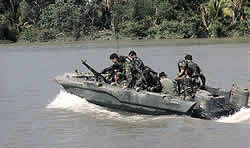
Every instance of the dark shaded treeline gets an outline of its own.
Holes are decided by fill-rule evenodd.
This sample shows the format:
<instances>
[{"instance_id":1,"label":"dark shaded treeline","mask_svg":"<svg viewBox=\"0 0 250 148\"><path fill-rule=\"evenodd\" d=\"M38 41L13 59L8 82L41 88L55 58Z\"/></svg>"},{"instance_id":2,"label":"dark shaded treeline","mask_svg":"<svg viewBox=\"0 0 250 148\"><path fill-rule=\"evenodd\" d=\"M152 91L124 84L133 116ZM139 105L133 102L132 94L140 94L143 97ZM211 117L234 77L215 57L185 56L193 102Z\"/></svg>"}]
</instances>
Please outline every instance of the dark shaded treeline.
<instances>
[{"instance_id":1,"label":"dark shaded treeline","mask_svg":"<svg viewBox=\"0 0 250 148\"><path fill-rule=\"evenodd\" d=\"M128 39L145 39L186 38L217 37L230 37L249 36L250 16L250 10L248 0L0 0L0 40L8 39L15 41L19 40L34 41L47 41L57 39L71 38L76 40L110 39L117 37Z\"/></svg>"}]
</instances>

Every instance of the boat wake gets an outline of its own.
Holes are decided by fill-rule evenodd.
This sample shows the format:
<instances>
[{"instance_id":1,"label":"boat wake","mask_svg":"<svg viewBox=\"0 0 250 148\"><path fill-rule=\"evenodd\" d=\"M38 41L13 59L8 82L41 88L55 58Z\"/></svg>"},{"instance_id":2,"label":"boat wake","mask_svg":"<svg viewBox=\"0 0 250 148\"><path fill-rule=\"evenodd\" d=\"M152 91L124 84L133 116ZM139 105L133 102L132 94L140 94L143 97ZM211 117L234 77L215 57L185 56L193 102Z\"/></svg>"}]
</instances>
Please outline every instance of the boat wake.
<instances>
[{"instance_id":1,"label":"boat wake","mask_svg":"<svg viewBox=\"0 0 250 148\"><path fill-rule=\"evenodd\" d=\"M221 117L221 118L217 120L217 122L230 123L238 123L242 122L246 123L250 123L250 108L242 108L240 111L230 116L226 117ZM249 105L250 107L250 104Z\"/></svg>"},{"instance_id":2,"label":"boat wake","mask_svg":"<svg viewBox=\"0 0 250 148\"><path fill-rule=\"evenodd\" d=\"M47 105L46 109L58 109L76 112L77 113L85 114L85 115L93 117L97 119L107 119L123 121L134 122L139 122L137 121L144 122L142 121L162 120L176 118L182 118L181 116L177 116L173 115L169 116L159 116L141 115L123 112L117 110L113 111L104 107L99 106L88 102L86 100L62 90L57 95L53 101ZM228 117L222 117L219 119L215 121L217 122L230 123L236 123L243 122L250 123L250 108L242 108L240 111Z\"/></svg>"},{"instance_id":3,"label":"boat wake","mask_svg":"<svg viewBox=\"0 0 250 148\"><path fill-rule=\"evenodd\" d=\"M59 109L76 112L76 113L80 113L88 115L97 119L109 119L123 121L134 122L143 121L154 120L170 118L178 118L175 116L166 116L158 117L146 115L141 115L123 112L115 111L113 111L104 107L99 106L88 102L86 100L72 94L68 93L63 90L61 90L54 100L50 103L48 104L46 108L49 109Z\"/></svg>"}]
</instances>

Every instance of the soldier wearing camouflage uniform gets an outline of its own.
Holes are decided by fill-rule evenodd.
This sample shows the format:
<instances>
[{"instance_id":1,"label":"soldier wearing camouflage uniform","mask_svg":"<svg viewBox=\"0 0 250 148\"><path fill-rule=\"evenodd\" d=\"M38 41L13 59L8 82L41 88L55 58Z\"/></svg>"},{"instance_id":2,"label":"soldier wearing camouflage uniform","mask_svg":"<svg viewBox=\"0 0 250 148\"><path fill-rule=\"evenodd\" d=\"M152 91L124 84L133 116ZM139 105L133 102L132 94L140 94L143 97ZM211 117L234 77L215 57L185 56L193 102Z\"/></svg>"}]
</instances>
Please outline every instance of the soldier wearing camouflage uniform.
<instances>
[{"instance_id":1,"label":"soldier wearing camouflage uniform","mask_svg":"<svg viewBox=\"0 0 250 148\"><path fill-rule=\"evenodd\" d=\"M157 75L153 73L149 70L145 69L142 74L142 75L138 81L137 81L135 86L136 90L136 91L145 90L152 92L161 92L162 88L160 80Z\"/></svg>"},{"instance_id":2,"label":"soldier wearing camouflage uniform","mask_svg":"<svg viewBox=\"0 0 250 148\"><path fill-rule=\"evenodd\" d=\"M192 82L191 73L190 69L187 69L187 64L185 60L180 60L178 63L179 72L176 77L175 80L177 84L177 90L178 94L184 97L184 99L192 99L194 96L193 86Z\"/></svg>"},{"instance_id":3,"label":"soldier wearing camouflage uniform","mask_svg":"<svg viewBox=\"0 0 250 148\"><path fill-rule=\"evenodd\" d=\"M119 62L117 62L115 63L109 67L106 68L101 71L101 75L102 74L105 76L106 80L107 80L111 83L115 81L114 78L116 73L118 72L122 72L123 68L121 63Z\"/></svg>"},{"instance_id":4,"label":"soldier wearing camouflage uniform","mask_svg":"<svg viewBox=\"0 0 250 148\"><path fill-rule=\"evenodd\" d=\"M133 51L130 51L128 55L129 55L129 59L130 59L132 63L133 61L133 63L140 71L144 71L145 67L143 61L138 57L137 56L136 52L132 50Z\"/></svg>"},{"instance_id":5,"label":"soldier wearing camouflage uniform","mask_svg":"<svg viewBox=\"0 0 250 148\"><path fill-rule=\"evenodd\" d=\"M126 79L124 75L120 72L116 72L114 75L114 82L111 83L112 86L116 86L123 87L126 83Z\"/></svg>"},{"instance_id":6,"label":"soldier wearing camouflage uniform","mask_svg":"<svg viewBox=\"0 0 250 148\"><path fill-rule=\"evenodd\" d=\"M201 71L200 67L195 63L192 60L192 55L187 55L185 56L185 60L187 63L187 69L190 70L190 73L193 80L193 84L195 88L196 89L200 88L204 89L205 87L206 78L205 77ZM201 84L200 82L201 80Z\"/></svg>"},{"instance_id":7,"label":"soldier wearing camouflage uniform","mask_svg":"<svg viewBox=\"0 0 250 148\"><path fill-rule=\"evenodd\" d=\"M135 83L134 71L134 67L133 66L127 59L128 58L123 57L119 57L116 53L114 53L110 55L110 59L111 59L113 63L119 63L122 67L122 74L125 76L126 80L126 81L123 86L124 90L126 88L133 88Z\"/></svg>"}]
</instances>

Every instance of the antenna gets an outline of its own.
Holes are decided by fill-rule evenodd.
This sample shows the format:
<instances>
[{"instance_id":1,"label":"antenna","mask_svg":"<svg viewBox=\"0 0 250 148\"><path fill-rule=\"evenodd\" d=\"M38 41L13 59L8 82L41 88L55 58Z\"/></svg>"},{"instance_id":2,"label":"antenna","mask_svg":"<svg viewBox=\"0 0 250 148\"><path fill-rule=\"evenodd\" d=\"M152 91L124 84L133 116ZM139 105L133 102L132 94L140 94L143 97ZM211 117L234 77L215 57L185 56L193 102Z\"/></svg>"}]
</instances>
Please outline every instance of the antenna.
<instances>
[{"instance_id":1,"label":"antenna","mask_svg":"<svg viewBox=\"0 0 250 148\"><path fill-rule=\"evenodd\" d=\"M117 53L119 53L119 47L120 49L119 42L119 17L118 19L119 15L118 13L119 11L118 12L119 7L118 9L119 2L117 2L113 4L117 6L114 7L114 15L113 13L114 21L114 29L115 33L116 47Z\"/></svg>"}]
</instances>

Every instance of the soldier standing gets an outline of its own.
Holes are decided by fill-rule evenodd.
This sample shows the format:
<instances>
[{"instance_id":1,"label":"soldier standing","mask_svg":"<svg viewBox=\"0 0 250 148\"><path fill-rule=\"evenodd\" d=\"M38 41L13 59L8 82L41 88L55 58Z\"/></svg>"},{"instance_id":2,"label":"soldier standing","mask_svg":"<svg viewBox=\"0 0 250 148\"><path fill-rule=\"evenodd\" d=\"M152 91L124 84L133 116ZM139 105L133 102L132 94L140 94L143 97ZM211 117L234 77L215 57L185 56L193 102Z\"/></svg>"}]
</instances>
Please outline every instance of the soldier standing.
<instances>
[{"instance_id":1,"label":"soldier standing","mask_svg":"<svg viewBox=\"0 0 250 148\"><path fill-rule=\"evenodd\" d=\"M205 89L205 85L206 79L204 75L201 71L200 67L197 64L192 61L192 55L187 55L185 56L185 60L187 63L187 69L190 70L191 77L193 78L193 83L195 84L193 84L196 89L201 88ZM200 79L201 81L202 84L200 84Z\"/></svg>"},{"instance_id":2,"label":"soldier standing","mask_svg":"<svg viewBox=\"0 0 250 148\"><path fill-rule=\"evenodd\" d=\"M187 62L184 60L180 60L178 63L179 72L176 77L175 81L177 82L177 90L178 94L184 96L184 100L188 95L189 99L191 97L192 99L193 95L193 88L191 74L191 70L187 68Z\"/></svg>"}]
</instances>

